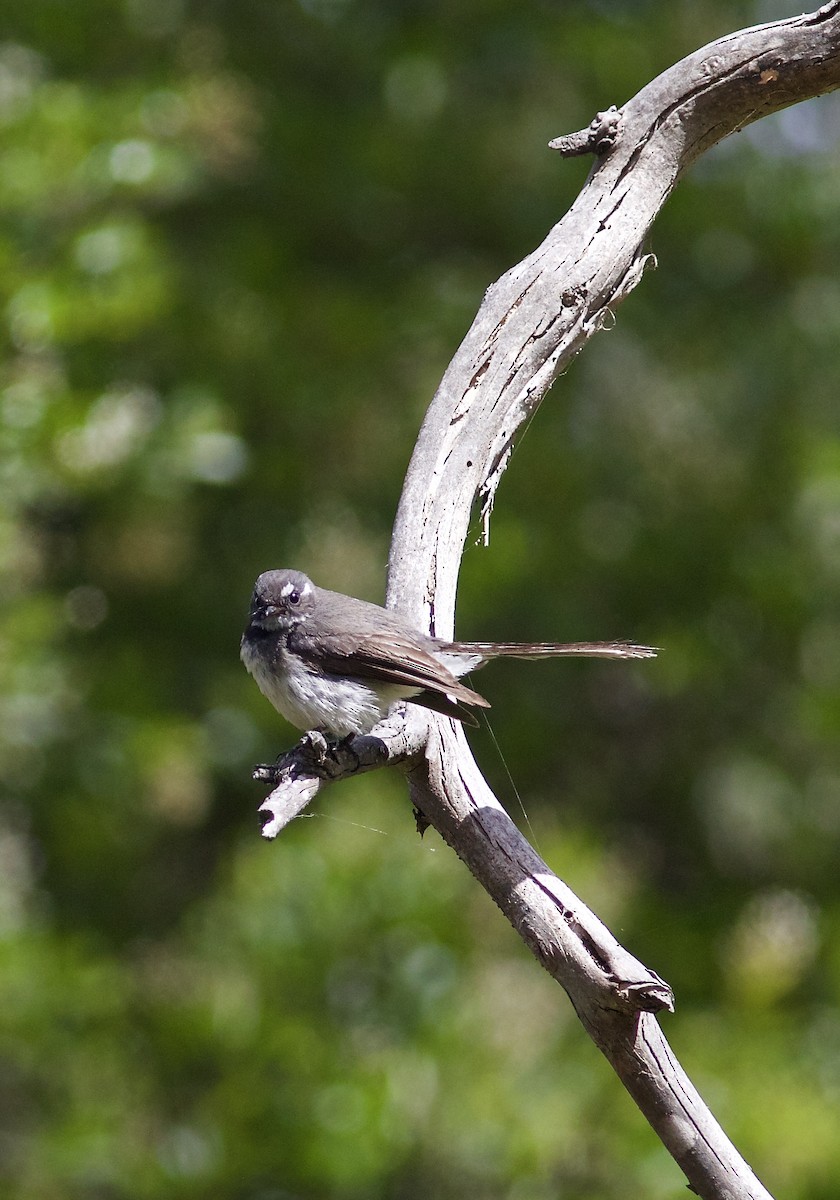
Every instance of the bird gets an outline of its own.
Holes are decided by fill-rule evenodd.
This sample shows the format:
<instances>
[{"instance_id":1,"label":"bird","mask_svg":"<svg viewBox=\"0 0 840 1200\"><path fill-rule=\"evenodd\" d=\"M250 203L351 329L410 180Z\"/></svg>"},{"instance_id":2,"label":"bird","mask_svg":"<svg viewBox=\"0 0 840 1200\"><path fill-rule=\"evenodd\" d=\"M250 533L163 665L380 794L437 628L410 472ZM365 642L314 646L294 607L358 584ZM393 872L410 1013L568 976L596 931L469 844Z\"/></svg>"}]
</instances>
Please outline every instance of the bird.
<instances>
[{"instance_id":1,"label":"bird","mask_svg":"<svg viewBox=\"0 0 840 1200\"><path fill-rule=\"evenodd\" d=\"M656 656L656 648L625 641L563 643L450 641L424 633L403 616L381 606L316 586L306 574L292 569L273 569L260 574L253 590L248 623L241 639L241 659L261 691L279 713L298 729L342 739L370 732L398 701L417 705L470 725L478 725L473 710L490 708L488 700L461 681L461 677L500 656L530 659L569 656L644 660Z\"/></svg>"}]
</instances>

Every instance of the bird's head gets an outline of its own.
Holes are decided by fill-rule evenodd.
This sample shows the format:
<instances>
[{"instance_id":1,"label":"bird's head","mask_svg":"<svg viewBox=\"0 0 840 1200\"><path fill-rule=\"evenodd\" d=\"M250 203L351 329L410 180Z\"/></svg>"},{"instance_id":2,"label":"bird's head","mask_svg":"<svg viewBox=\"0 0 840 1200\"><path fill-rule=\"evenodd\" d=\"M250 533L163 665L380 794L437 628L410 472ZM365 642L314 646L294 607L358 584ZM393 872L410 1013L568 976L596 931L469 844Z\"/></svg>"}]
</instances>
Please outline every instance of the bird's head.
<instances>
[{"instance_id":1,"label":"bird's head","mask_svg":"<svg viewBox=\"0 0 840 1200\"><path fill-rule=\"evenodd\" d=\"M288 569L278 569L265 572L257 579L252 597L249 623L267 631L284 630L307 619L314 610L316 587L307 576L300 572Z\"/></svg>"}]
</instances>

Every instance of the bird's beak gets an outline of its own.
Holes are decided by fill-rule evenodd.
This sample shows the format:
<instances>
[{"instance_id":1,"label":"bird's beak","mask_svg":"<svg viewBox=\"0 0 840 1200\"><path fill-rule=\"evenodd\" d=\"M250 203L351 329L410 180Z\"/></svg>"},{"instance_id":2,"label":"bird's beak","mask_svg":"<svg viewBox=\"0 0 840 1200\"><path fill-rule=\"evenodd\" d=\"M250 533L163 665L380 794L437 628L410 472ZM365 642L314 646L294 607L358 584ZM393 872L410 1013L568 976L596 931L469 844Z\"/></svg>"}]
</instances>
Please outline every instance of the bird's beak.
<instances>
[{"instance_id":1,"label":"bird's beak","mask_svg":"<svg viewBox=\"0 0 840 1200\"><path fill-rule=\"evenodd\" d=\"M251 616L252 620L261 623L278 612L277 606L267 604L255 604L252 609Z\"/></svg>"}]
</instances>

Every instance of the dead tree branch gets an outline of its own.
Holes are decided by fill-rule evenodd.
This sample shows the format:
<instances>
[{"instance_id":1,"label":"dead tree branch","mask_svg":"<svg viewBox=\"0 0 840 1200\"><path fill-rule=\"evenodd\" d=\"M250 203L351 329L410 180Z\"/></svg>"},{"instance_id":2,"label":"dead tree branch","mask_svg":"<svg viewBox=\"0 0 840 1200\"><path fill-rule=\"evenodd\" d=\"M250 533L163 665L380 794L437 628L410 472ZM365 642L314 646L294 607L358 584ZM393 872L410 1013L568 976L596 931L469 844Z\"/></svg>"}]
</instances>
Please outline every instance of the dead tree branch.
<instances>
[{"instance_id":1,"label":"dead tree branch","mask_svg":"<svg viewBox=\"0 0 840 1200\"><path fill-rule=\"evenodd\" d=\"M725 137L769 113L840 86L840 0L812 13L733 33L695 52L655 79L619 110L600 113L588 130L551 143L563 153L593 152L599 156L576 202L537 249L490 287L472 326L448 368L425 418L407 475L394 530L389 565L388 604L441 637L453 636L457 580L473 502L478 496L486 534L497 489L517 435L556 378L641 279L648 258L643 249L650 227L682 173L705 151ZM329 779L395 760L404 764L414 805L463 859L543 965L565 988L584 1026L610 1062L698 1195L709 1199L767 1200L769 1195L728 1140L669 1049L653 1013L672 1006L669 987L622 948L603 925L544 864L514 826L489 789L473 759L461 727L414 709L385 721L355 752L339 757ZM263 807L273 815L264 832L273 837L325 783L324 777L299 761L282 763L277 786Z\"/></svg>"}]
</instances>

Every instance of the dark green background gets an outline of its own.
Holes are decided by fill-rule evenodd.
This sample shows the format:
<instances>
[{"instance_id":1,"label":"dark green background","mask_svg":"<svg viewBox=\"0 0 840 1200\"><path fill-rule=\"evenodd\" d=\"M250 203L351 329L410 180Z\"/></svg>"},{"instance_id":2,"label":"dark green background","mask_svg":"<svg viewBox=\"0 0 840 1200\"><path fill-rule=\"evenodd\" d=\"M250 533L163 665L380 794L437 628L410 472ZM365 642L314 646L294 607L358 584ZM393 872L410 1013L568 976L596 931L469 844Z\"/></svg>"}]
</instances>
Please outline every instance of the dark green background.
<instances>
[{"instance_id":1,"label":"dark green background","mask_svg":"<svg viewBox=\"0 0 840 1200\"><path fill-rule=\"evenodd\" d=\"M273 845L261 840L250 768L294 739L239 666L238 641L254 576L267 566L298 565L325 585L381 600L391 519L421 416L487 285L536 245L573 199L589 166L547 152L549 138L575 129L711 38L791 10L770 3L307 0L32 0L4 8L0 25L0 283L3 319L0 480L0 1195L30 1200L191 1197L219 1200L554 1200L663 1200L684 1195L684 1181L576 1022L569 1005L434 832L418 841L400 776L381 773L329 792ZM633 636L664 648L656 663L497 663L481 676L497 735L543 854L638 956L675 986L679 1008L663 1024L691 1076L770 1189L792 1200L836 1197L840 1188L840 404L839 107L830 97L756 125L709 154L680 186L653 232L654 271L549 395L502 481L488 549L467 549L457 622L462 636L567 639ZM514 816L518 805L488 735L475 734L476 753Z\"/></svg>"}]
</instances>

